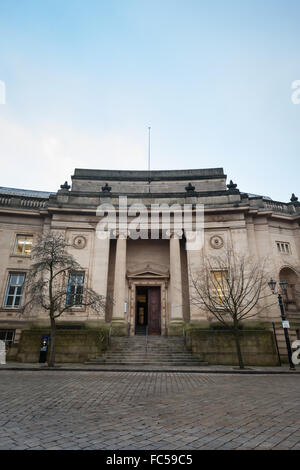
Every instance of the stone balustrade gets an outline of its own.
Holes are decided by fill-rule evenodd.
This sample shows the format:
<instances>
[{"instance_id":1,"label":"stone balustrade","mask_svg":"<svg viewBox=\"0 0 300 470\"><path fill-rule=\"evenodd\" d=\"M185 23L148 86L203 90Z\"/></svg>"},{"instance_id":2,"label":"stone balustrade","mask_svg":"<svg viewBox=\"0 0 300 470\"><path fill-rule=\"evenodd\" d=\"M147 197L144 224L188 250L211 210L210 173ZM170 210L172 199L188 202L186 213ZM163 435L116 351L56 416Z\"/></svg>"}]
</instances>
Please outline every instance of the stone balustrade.
<instances>
[{"instance_id":1,"label":"stone balustrade","mask_svg":"<svg viewBox=\"0 0 300 470\"><path fill-rule=\"evenodd\" d=\"M46 208L48 204L48 200L46 199L38 198L24 197L12 196L4 195L0 195L0 206L15 207L27 208L34 209L41 209Z\"/></svg>"},{"instance_id":2,"label":"stone balustrade","mask_svg":"<svg viewBox=\"0 0 300 470\"><path fill-rule=\"evenodd\" d=\"M272 210L273 212L277 212L289 214L295 214L300 211L300 207L295 206L291 203L284 203L276 201L270 200L264 200L263 202L264 208Z\"/></svg>"}]
</instances>

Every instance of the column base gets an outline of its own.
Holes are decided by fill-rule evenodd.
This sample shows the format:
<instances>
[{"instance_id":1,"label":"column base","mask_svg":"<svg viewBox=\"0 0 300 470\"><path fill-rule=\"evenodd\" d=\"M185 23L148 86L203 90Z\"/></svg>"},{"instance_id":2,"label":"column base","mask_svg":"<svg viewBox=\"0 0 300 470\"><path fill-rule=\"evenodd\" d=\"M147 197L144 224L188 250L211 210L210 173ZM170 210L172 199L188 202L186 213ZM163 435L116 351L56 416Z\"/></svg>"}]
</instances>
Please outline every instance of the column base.
<instances>
[{"instance_id":1,"label":"column base","mask_svg":"<svg viewBox=\"0 0 300 470\"><path fill-rule=\"evenodd\" d=\"M168 336L183 336L183 330L185 323L182 321L184 320L177 319L179 320L174 319L169 323L168 328Z\"/></svg>"},{"instance_id":2,"label":"column base","mask_svg":"<svg viewBox=\"0 0 300 470\"><path fill-rule=\"evenodd\" d=\"M127 336L127 330L128 326L124 319L120 318L113 318L111 322L111 336Z\"/></svg>"}]
</instances>

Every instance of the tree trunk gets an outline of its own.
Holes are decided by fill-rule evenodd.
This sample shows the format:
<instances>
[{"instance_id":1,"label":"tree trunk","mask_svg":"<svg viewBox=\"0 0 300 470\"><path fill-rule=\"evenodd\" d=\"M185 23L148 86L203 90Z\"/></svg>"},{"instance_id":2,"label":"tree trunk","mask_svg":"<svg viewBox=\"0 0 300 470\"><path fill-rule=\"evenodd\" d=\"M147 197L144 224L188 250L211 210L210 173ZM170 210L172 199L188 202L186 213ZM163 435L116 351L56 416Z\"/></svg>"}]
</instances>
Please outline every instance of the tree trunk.
<instances>
[{"instance_id":1,"label":"tree trunk","mask_svg":"<svg viewBox=\"0 0 300 470\"><path fill-rule=\"evenodd\" d=\"M244 369L244 364L242 356L240 344L240 340L239 333L238 324L234 325L234 331L233 329L235 340L237 353L238 357L239 365L240 369Z\"/></svg>"},{"instance_id":2,"label":"tree trunk","mask_svg":"<svg viewBox=\"0 0 300 470\"><path fill-rule=\"evenodd\" d=\"M48 364L49 367L54 367L55 363L55 349L56 331L56 326L55 319L52 317L50 317L51 323L51 328L50 347L50 352Z\"/></svg>"}]
</instances>

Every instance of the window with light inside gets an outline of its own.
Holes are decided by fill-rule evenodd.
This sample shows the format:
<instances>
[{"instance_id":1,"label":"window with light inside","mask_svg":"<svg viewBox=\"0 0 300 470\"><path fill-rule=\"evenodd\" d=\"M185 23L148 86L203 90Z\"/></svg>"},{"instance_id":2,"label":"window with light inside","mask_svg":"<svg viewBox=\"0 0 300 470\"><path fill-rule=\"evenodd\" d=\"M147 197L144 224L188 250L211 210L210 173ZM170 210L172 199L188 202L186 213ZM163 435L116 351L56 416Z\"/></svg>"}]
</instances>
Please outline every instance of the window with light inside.
<instances>
[{"instance_id":1,"label":"window with light inside","mask_svg":"<svg viewBox=\"0 0 300 470\"><path fill-rule=\"evenodd\" d=\"M16 240L14 251L15 254L20 255L30 255L32 251L33 241L33 236L23 235L17 235Z\"/></svg>"},{"instance_id":2,"label":"window with light inside","mask_svg":"<svg viewBox=\"0 0 300 470\"><path fill-rule=\"evenodd\" d=\"M224 270L220 270L218 271L214 271L211 273L212 279L213 288L215 292L215 298L220 306L220 307L224 306L224 302L226 294L228 287L227 281L228 277L228 271Z\"/></svg>"}]
</instances>

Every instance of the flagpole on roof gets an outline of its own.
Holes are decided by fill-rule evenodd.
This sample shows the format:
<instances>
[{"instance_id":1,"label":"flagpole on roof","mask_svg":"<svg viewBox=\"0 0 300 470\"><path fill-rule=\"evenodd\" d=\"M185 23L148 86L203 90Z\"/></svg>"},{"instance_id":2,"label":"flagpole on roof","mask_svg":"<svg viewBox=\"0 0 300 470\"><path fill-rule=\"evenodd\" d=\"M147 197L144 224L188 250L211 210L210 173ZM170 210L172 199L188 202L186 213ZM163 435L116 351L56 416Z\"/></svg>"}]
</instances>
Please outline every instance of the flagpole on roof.
<instances>
[{"instance_id":1,"label":"flagpole on roof","mask_svg":"<svg viewBox=\"0 0 300 470\"><path fill-rule=\"evenodd\" d=\"M148 189L149 193L151 192L150 189L151 180L150 179L151 159L151 128L149 125L148 130L148 164L149 180L149 184Z\"/></svg>"}]
</instances>

